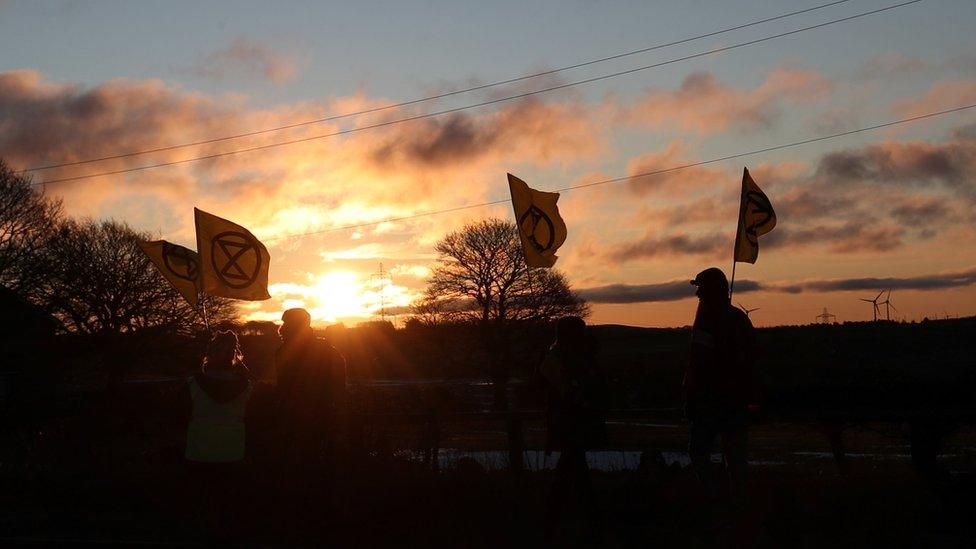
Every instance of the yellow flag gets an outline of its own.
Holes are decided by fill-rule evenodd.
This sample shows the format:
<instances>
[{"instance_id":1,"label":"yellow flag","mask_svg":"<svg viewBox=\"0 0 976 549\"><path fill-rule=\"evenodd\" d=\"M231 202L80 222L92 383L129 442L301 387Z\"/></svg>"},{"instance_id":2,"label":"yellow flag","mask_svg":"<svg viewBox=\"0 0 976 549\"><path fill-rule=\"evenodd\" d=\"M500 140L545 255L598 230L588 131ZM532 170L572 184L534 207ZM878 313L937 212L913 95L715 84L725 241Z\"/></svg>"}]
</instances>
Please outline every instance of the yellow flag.
<instances>
[{"instance_id":1,"label":"yellow flag","mask_svg":"<svg viewBox=\"0 0 976 549\"><path fill-rule=\"evenodd\" d=\"M509 173L508 178L516 220L522 243L526 264L531 267L551 267L557 260L555 253L567 238L567 228L558 211L557 202L560 195L556 193L539 191L531 188L523 181Z\"/></svg>"},{"instance_id":2,"label":"yellow flag","mask_svg":"<svg viewBox=\"0 0 976 549\"><path fill-rule=\"evenodd\" d=\"M160 272L180 293L190 305L196 307L198 300L198 293L200 286L200 265L199 256L196 252L182 246L176 245L163 240L157 241L139 242L139 246L149 257Z\"/></svg>"},{"instance_id":3,"label":"yellow flag","mask_svg":"<svg viewBox=\"0 0 976 549\"><path fill-rule=\"evenodd\" d=\"M771 231L776 226L776 215L768 198L758 187L749 174L748 170L744 168L741 193L739 217L735 243L734 262L742 262L755 263L758 257L759 251L758 237Z\"/></svg>"},{"instance_id":4,"label":"yellow flag","mask_svg":"<svg viewBox=\"0 0 976 549\"><path fill-rule=\"evenodd\" d=\"M237 224L195 208L195 218L197 245L201 260L201 278L203 291L210 295L252 301L269 299L268 287L268 274L270 255L265 246L247 229Z\"/></svg>"}]
</instances>

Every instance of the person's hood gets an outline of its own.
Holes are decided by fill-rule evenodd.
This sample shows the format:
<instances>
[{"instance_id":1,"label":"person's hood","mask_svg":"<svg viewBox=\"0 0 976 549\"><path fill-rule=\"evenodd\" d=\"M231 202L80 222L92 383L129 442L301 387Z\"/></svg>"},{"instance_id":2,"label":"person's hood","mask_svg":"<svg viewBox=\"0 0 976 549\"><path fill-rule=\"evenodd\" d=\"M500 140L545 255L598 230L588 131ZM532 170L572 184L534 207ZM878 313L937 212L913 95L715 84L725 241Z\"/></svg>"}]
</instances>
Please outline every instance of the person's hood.
<instances>
[{"instance_id":1,"label":"person's hood","mask_svg":"<svg viewBox=\"0 0 976 549\"><path fill-rule=\"evenodd\" d=\"M200 372L194 375L195 381L208 396L215 401L222 404L232 401L239 396L247 389L249 382L245 376L236 373L223 371L217 371L213 372Z\"/></svg>"}]
</instances>

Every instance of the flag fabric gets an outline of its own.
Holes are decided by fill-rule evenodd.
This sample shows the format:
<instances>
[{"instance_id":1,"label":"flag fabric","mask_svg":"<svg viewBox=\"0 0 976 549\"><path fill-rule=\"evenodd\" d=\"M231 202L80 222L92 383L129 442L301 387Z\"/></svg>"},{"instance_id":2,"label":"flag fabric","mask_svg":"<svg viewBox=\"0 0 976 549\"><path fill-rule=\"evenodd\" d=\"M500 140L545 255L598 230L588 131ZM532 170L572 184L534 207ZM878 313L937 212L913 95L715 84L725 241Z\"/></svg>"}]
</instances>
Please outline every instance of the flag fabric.
<instances>
[{"instance_id":1,"label":"flag fabric","mask_svg":"<svg viewBox=\"0 0 976 549\"><path fill-rule=\"evenodd\" d=\"M198 301L200 285L200 262L198 253L182 246L173 244L164 240L145 242L139 242L139 246L165 278L186 300L191 306L196 307Z\"/></svg>"},{"instance_id":2,"label":"flag fabric","mask_svg":"<svg viewBox=\"0 0 976 549\"><path fill-rule=\"evenodd\" d=\"M754 264L758 258L759 250L758 237L771 231L776 226L776 215L768 198L759 188L749 174L748 169L744 168L743 174L739 216L735 243L734 262L746 262Z\"/></svg>"},{"instance_id":3,"label":"flag fabric","mask_svg":"<svg viewBox=\"0 0 976 549\"><path fill-rule=\"evenodd\" d=\"M235 299L254 301L269 299L268 286L268 275L270 255L265 246L247 229L235 223L195 208L194 208L198 251L201 259L200 273L203 291L210 295Z\"/></svg>"},{"instance_id":4,"label":"flag fabric","mask_svg":"<svg viewBox=\"0 0 976 549\"><path fill-rule=\"evenodd\" d=\"M524 181L509 173L508 178L517 226L521 240L526 263L530 267L551 267L557 260L555 253L567 238L567 228L559 213L557 205L559 193L545 192L532 189Z\"/></svg>"}]
</instances>

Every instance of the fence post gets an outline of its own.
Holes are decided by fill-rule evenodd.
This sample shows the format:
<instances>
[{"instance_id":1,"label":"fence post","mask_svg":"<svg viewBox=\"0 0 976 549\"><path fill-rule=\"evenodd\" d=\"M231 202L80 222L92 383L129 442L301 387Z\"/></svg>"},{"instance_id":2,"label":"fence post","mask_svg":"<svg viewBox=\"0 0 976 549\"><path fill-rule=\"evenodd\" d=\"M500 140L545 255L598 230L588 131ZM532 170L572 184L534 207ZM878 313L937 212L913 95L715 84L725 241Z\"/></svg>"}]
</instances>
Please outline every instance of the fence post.
<instances>
[{"instance_id":1,"label":"fence post","mask_svg":"<svg viewBox=\"0 0 976 549\"><path fill-rule=\"evenodd\" d=\"M513 414L509 416L507 423L509 454L509 470L516 473L520 472L524 469L523 456L524 449L523 424L522 419Z\"/></svg>"},{"instance_id":2,"label":"fence post","mask_svg":"<svg viewBox=\"0 0 976 549\"><path fill-rule=\"evenodd\" d=\"M439 471L439 454L441 427L441 415L439 411L433 411L427 418L425 423L424 444L424 455L425 467L434 471Z\"/></svg>"}]
</instances>

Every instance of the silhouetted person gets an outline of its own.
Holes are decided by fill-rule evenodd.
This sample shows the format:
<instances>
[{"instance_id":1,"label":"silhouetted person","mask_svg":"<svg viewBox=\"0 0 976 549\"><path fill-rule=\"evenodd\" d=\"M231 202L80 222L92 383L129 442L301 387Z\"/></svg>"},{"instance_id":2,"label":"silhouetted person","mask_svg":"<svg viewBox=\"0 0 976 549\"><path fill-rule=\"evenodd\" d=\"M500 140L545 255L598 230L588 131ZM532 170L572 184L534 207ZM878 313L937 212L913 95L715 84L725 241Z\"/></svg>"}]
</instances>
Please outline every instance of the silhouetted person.
<instances>
[{"instance_id":1,"label":"silhouetted person","mask_svg":"<svg viewBox=\"0 0 976 549\"><path fill-rule=\"evenodd\" d=\"M297 466L299 470L290 472L304 474L307 468L331 460L334 446L335 428L335 414L344 403L346 384L345 359L330 343L315 336L311 327L311 317L305 309L295 308L284 311L279 333L282 343L275 355L277 389L281 413L281 432L284 438L285 450L290 465ZM328 469L321 472L328 474ZM332 466L328 463L326 469Z\"/></svg>"},{"instance_id":2,"label":"silhouetted person","mask_svg":"<svg viewBox=\"0 0 976 549\"><path fill-rule=\"evenodd\" d=\"M690 284L697 286L699 303L695 319L689 361L683 384L686 415L690 421L689 452L694 470L707 494L713 498L727 495L736 506L744 502L747 462L747 412L753 408L758 409L759 392L754 373L755 333L747 314L730 304L728 280L722 271L713 267L700 272ZM723 460L721 467L721 478L717 478L710 456L714 440L721 437Z\"/></svg>"},{"instance_id":3,"label":"silhouetted person","mask_svg":"<svg viewBox=\"0 0 976 549\"><path fill-rule=\"evenodd\" d=\"M547 526L551 535L566 507L574 497L582 504L591 532L595 533L599 523L598 508L586 460L586 450L605 446L607 437L605 416L609 399L607 378L597 359L598 343L586 330L585 322L580 317L564 317L556 323L556 340L539 369L548 387L547 434L546 451L559 450L560 456L556 468L556 479L550 494L546 516Z\"/></svg>"},{"instance_id":4,"label":"silhouetted person","mask_svg":"<svg viewBox=\"0 0 976 549\"><path fill-rule=\"evenodd\" d=\"M188 426L185 456L189 465L193 487L200 492L205 516L212 534L220 535L229 522L233 499L238 491L245 451L245 434L244 415L252 387L236 335L229 331L220 331L214 334L207 348L201 369L187 382L192 406L191 418Z\"/></svg>"}]
</instances>

